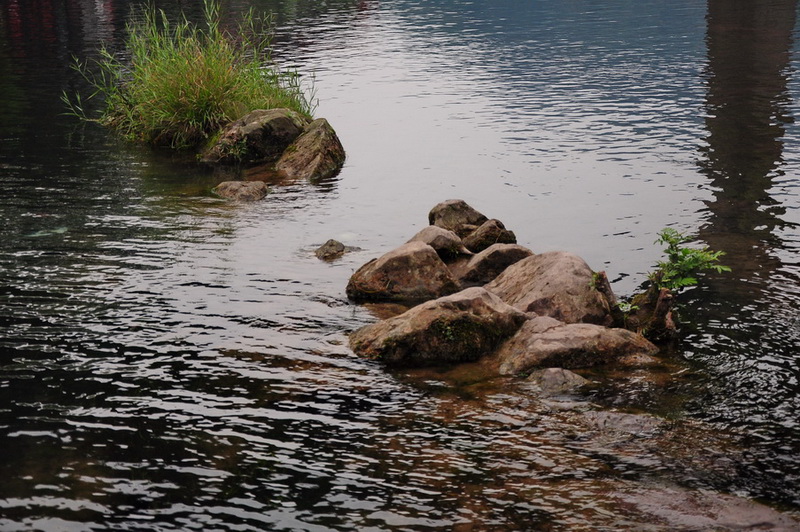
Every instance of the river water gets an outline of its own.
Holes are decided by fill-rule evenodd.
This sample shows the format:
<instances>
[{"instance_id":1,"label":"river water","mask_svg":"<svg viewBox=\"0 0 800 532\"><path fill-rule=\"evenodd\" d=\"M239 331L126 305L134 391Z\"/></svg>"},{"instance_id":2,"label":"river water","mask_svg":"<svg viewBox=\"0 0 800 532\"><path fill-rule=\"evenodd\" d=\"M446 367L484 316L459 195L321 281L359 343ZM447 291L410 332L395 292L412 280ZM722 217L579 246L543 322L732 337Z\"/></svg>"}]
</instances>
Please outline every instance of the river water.
<instances>
[{"instance_id":1,"label":"river water","mask_svg":"<svg viewBox=\"0 0 800 532\"><path fill-rule=\"evenodd\" d=\"M702 521L677 521L635 494L698 493L755 499L785 512L800 512L800 127L794 123L800 94L794 0L636 2L393 0L232 0L223 4L230 20L250 6L276 13L275 58L304 76L349 154L341 174L321 184L283 183L260 203L236 205L213 198L208 191L221 177L185 158L130 145L98 127L64 115L59 94L84 88L69 61L93 56L101 41L119 47L131 4L116 0L0 0L0 478L0 530L532 530L703 529ZM583 256L595 270L606 270L618 295L631 295L660 256L655 233L670 225L727 254L733 273L703 276L700 286L679 296L683 336L653 371L615 371L591 375L598 385L571 401L541 401L520 381L484 380L470 372L389 372L352 356L346 333L376 319L367 309L349 303L343 293L348 277L360 264L402 243L426 224L430 207L449 198L461 198L516 232L519 242L538 252L563 248ZM655 431L605 433L590 421L608 410L654 415L665 420ZM330 237L363 249L330 264L317 261L312 250ZM194 2L160 3L169 12L199 16Z\"/></svg>"}]
</instances>

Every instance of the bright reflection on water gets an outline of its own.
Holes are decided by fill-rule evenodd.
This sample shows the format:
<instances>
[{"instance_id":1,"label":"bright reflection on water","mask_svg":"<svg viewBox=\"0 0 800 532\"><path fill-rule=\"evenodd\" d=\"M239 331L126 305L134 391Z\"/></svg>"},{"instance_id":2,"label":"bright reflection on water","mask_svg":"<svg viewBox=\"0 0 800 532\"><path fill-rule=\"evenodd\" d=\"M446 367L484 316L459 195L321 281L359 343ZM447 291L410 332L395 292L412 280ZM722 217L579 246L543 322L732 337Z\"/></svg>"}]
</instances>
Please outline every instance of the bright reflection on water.
<instances>
[{"instance_id":1,"label":"bright reflection on water","mask_svg":"<svg viewBox=\"0 0 800 532\"><path fill-rule=\"evenodd\" d=\"M413 530L635 529L659 523L622 502L646 486L675 485L752 497L796 511L800 505L798 366L800 299L797 127L792 123L800 87L794 75L794 2L772 2L783 22L749 30L760 39L740 39L724 31L756 16L725 20L716 3L585 3L546 1L533 4L390 1L252 2L277 12L276 58L314 76L319 114L331 120L349 153L342 174L327 183L278 185L263 203L233 206L207 194L219 177L185 159L124 144L100 129L61 115L60 92L81 86L68 64L71 53L85 58L103 39L118 44L128 7L124 2L0 3L0 332L0 529ZM347 278L361 263L403 242L424 225L431 205L460 196L488 215L500 218L533 250L569 249L609 274L619 295L631 294L659 256L654 234L667 224L691 232L727 254L734 271L682 296L685 339L664 369L603 374L587 401L668 416L669 427L608 435L583 411L592 405L537 401L521 383L483 381L473 371L390 373L354 357L346 345L346 332L375 319L343 296ZM364 249L332 264L319 263L311 251L330 237ZM741 59L760 56L755 69ZM230 2L239 12L251 3Z\"/></svg>"}]
</instances>

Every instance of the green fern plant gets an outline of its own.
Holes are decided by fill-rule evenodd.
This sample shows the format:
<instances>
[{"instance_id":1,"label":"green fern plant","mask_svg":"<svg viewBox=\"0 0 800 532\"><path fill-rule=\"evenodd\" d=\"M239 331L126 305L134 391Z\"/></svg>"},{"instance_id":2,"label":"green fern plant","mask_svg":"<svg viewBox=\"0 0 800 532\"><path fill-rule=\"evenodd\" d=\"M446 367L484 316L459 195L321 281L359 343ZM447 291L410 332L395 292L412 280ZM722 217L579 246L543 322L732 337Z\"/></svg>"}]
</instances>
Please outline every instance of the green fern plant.
<instances>
[{"instance_id":1,"label":"green fern plant","mask_svg":"<svg viewBox=\"0 0 800 532\"><path fill-rule=\"evenodd\" d=\"M683 245L692 239L672 228L665 228L659 233L659 237L655 242L666 245L665 252L667 260L658 262L656 271L649 275L650 281L660 288L666 288L675 293L686 287L697 285L697 273L704 270L711 270L719 273L731 271L730 267L720 264L720 259L725 253L721 251L710 251L706 245L701 248L691 248Z\"/></svg>"}]
</instances>

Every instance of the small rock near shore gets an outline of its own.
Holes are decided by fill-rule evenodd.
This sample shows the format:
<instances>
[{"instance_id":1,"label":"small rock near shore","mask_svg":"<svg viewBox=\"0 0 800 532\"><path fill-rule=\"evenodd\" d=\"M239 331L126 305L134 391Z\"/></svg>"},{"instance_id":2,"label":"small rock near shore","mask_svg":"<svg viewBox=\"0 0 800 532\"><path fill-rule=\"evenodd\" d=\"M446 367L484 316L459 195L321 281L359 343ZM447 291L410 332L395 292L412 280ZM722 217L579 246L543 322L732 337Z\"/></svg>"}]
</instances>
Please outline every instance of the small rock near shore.
<instances>
[{"instance_id":1,"label":"small rock near shore","mask_svg":"<svg viewBox=\"0 0 800 532\"><path fill-rule=\"evenodd\" d=\"M254 201L262 199L268 194L268 187L263 181L227 181L221 183L214 188L212 192L217 195L224 198L240 201Z\"/></svg>"}]
</instances>

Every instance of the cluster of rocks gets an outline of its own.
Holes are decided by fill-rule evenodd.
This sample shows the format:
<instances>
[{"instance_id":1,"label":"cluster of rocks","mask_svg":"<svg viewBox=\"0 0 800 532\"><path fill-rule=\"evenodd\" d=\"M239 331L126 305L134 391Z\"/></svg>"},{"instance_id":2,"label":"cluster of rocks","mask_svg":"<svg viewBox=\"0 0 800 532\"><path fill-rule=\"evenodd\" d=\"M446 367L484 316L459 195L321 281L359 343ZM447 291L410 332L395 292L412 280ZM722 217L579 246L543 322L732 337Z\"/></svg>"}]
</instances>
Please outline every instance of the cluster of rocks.
<instances>
[{"instance_id":1,"label":"cluster of rocks","mask_svg":"<svg viewBox=\"0 0 800 532\"><path fill-rule=\"evenodd\" d=\"M659 349L639 333L613 326L619 322L616 300L604 272L594 272L579 256L561 251L537 253L516 243L516 236L498 220L488 218L460 200L451 200L436 205L429 214L429 225L401 246L365 264L352 275L346 289L348 297L358 302L413 302L417 304L402 314L364 327L350 334L350 347L360 356L381 361L389 366L421 366L481 360L500 374L526 373L541 367L584 368L622 359L645 361Z\"/></svg>"},{"instance_id":2,"label":"cluster of rocks","mask_svg":"<svg viewBox=\"0 0 800 532\"><path fill-rule=\"evenodd\" d=\"M335 132L326 119L322 118L312 120L292 110L279 108L254 110L227 126L213 143L202 154L201 161L211 164L242 164L248 166L268 166L281 177L292 180L299 179L314 181L323 180L336 174L344 164L345 152ZM213 192L223 197L241 200L262 199L267 193L267 186L261 181L227 181L216 187Z\"/></svg>"}]
</instances>

